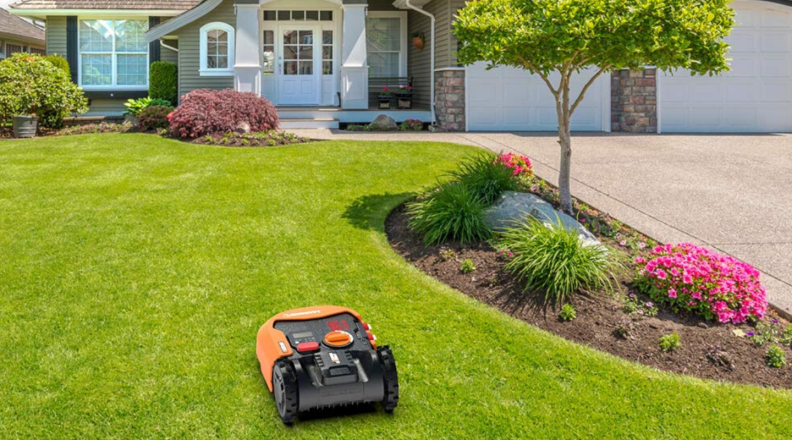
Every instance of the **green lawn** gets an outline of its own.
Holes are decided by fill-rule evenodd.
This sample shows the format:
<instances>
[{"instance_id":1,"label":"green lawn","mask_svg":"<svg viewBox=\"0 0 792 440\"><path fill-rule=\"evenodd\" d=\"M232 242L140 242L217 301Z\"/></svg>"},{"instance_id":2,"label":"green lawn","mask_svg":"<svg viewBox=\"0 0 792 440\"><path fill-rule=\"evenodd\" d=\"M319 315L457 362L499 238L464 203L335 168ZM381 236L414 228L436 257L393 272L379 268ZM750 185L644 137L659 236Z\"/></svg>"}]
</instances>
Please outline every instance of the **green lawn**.
<instances>
[{"instance_id":1,"label":"green lawn","mask_svg":"<svg viewBox=\"0 0 792 440\"><path fill-rule=\"evenodd\" d=\"M302 438L306 439L453 438L656 438L679 439L792 438L792 393L701 381L658 372L560 339L471 300L414 269L390 249L382 230L387 212L473 150L449 144L328 142L269 149L240 149L194 146L144 135L97 135L0 143L0 438ZM381 412L299 422L292 428L283 427L261 376L255 353L256 330L272 315L285 309L325 303L351 306L371 322L380 341L393 346L400 374L402 398L393 417Z\"/></svg>"}]
</instances>

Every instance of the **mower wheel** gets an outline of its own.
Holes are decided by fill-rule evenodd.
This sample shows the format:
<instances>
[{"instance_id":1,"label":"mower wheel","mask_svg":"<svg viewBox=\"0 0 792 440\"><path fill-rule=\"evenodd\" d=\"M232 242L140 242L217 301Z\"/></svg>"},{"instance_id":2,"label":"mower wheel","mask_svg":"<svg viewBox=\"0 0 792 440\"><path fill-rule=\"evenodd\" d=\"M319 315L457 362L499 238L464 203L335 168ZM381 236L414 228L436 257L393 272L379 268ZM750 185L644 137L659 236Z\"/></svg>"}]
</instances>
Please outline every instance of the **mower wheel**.
<instances>
[{"instance_id":1,"label":"mower wheel","mask_svg":"<svg viewBox=\"0 0 792 440\"><path fill-rule=\"evenodd\" d=\"M283 423L287 425L291 425L296 417L298 412L298 387L296 371L290 361L281 359L276 362L273 368L273 392L279 415Z\"/></svg>"},{"instance_id":2,"label":"mower wheel","mask_svg":"<svg viewBox=\"0 0 792 440\"><path fill-rule=\"evenodd\" d=\"M384 410L389 413L393 412L398 403L399 397L399 392L398 375L394 358L392 352L388 346L377 347L377 353L382 366L385 391L385 397L382 403Z\"/></svg>"}]
</instances>

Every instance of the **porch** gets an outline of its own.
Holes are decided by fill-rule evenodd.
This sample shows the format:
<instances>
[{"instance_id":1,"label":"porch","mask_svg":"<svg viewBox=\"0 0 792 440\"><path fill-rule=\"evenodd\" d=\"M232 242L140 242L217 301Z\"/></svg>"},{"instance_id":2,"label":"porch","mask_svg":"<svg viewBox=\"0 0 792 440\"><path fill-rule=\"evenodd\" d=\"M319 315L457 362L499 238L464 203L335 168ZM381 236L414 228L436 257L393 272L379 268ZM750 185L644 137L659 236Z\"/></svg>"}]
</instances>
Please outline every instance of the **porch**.
<instances>
[{"instance_id":1,"label":"porch","mask_svg":"<svg viewBox=\"0 0 792 440\"><path fill-rule=\"evenodd\" d=\"M291 107L277 106L282 129L300 129L323 128L337 129L342 124L365 124L370 123L380 115L391 116L398 124L408 119L418 119L425 122L431 121L431 111L429 107L421 106L415 106L411 109L394 109L386 110L375 107L364 109L346 109L339 107Z\"/></svg>"}]
</instances>

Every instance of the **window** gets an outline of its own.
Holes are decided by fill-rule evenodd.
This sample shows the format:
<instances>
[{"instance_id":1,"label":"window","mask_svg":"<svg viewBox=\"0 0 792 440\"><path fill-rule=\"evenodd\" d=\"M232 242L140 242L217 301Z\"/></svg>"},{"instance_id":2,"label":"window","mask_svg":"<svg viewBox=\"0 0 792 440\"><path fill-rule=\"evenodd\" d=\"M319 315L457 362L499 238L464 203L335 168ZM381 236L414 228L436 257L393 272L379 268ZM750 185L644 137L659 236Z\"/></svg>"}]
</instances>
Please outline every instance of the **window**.
<instances>
[{"instance_id":1,"label":"window","mask_svg":"<svg viewBox=\"0 0 792 440\"><path fill-rule=\"evenodd\" d=\"M333 30L322 30L322 75L333 75Z\"/></svg>"},{"instance_id":2,"label":"window","mask_svg":"<svg viewBox=\"0 0 792 440\"><path fill-rule=\"evenodd\" d=\"M24 46L8 43L6 45L6 52L7 57L11 57L13 54L18 53L25 53L26 51Z\"/></svg>"},{"instance_id":3,"label":"window","mask_svg":"<svg viewBox=\"0 0 792 440\"><path fill-rule=\"evenodd\" d=\"M333 11L318 11L314 10L308 11L286 10L275 11L273 10L268 10L263 12L263 21L333 21Z\"/></svg>"},{"instance_id":4,"label":"window","mask_svg":"<svg viewBox=\"0 0 792 440\"><path fill-rule=\"evenodd\" d=\"M262 70L264 75L273 75L275 66L275 50L274 31L270 30L263 30L263 61Z\"/></svg>"},{"instance_id":5,"label":"window","mask_svg":"<svg viewBox=\"0 0 792 440\"><path fill-rule=\"evenodd\" d=\"M234 44L235 40L233 27L225 23L215 22L203 26L200 31L200 76L233 76L234 58Z\"/></svg>"},{"instance_id":6,"label":"window","mask_svg":"<svg viewBox=\"0 0 792 440\"><path fill-rule=\"evenodd\" d=\"M367 44L369 71L369 77L403 77L407 76L406 25L406 14L399 12L369 12L366 23Z\"/></svg>"},{"instance_id":7,"label":"window","mask_svg":"<svg viewBox=\"0 0 792 440\"><path fill-rule=\"evenodd\" d=\"M144 35L148 28L148 20L81 20L79 27L79 82L81 86L98 88L109 87L123 87L144 89L148 88L148 45Z\"/></svg>"}]
</instances>

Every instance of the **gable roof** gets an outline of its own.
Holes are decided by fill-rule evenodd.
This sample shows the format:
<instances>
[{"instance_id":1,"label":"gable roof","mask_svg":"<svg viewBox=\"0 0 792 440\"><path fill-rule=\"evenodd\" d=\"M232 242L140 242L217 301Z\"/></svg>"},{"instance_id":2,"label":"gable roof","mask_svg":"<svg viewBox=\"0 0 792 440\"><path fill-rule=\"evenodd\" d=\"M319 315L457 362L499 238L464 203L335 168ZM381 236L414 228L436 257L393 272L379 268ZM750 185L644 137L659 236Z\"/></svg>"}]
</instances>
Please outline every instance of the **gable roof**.
<instances>
[{"instance_id":1,"label":"gable roof","mask_svg":"<svg viewBox=\"0 0 792 440\"><path fill-rule=\"evenodd\" d=\"M37 10L67 10L71 9L82 10L162 10L185 11L190 9L201 3L201 0L23 0L11 5L12 9Z\"/></svg>"},{"instance_id":2,"label":"gable roof","mask_svg":"<svg viewBox=\"0 0 792 440\"><path fill-rule=\"evenodd\" d=\"M23 40L24 41L44 45L45 33L43 29L18 17L11 14L0 7L0 37Z\"/></svg>"}]
</instances>

